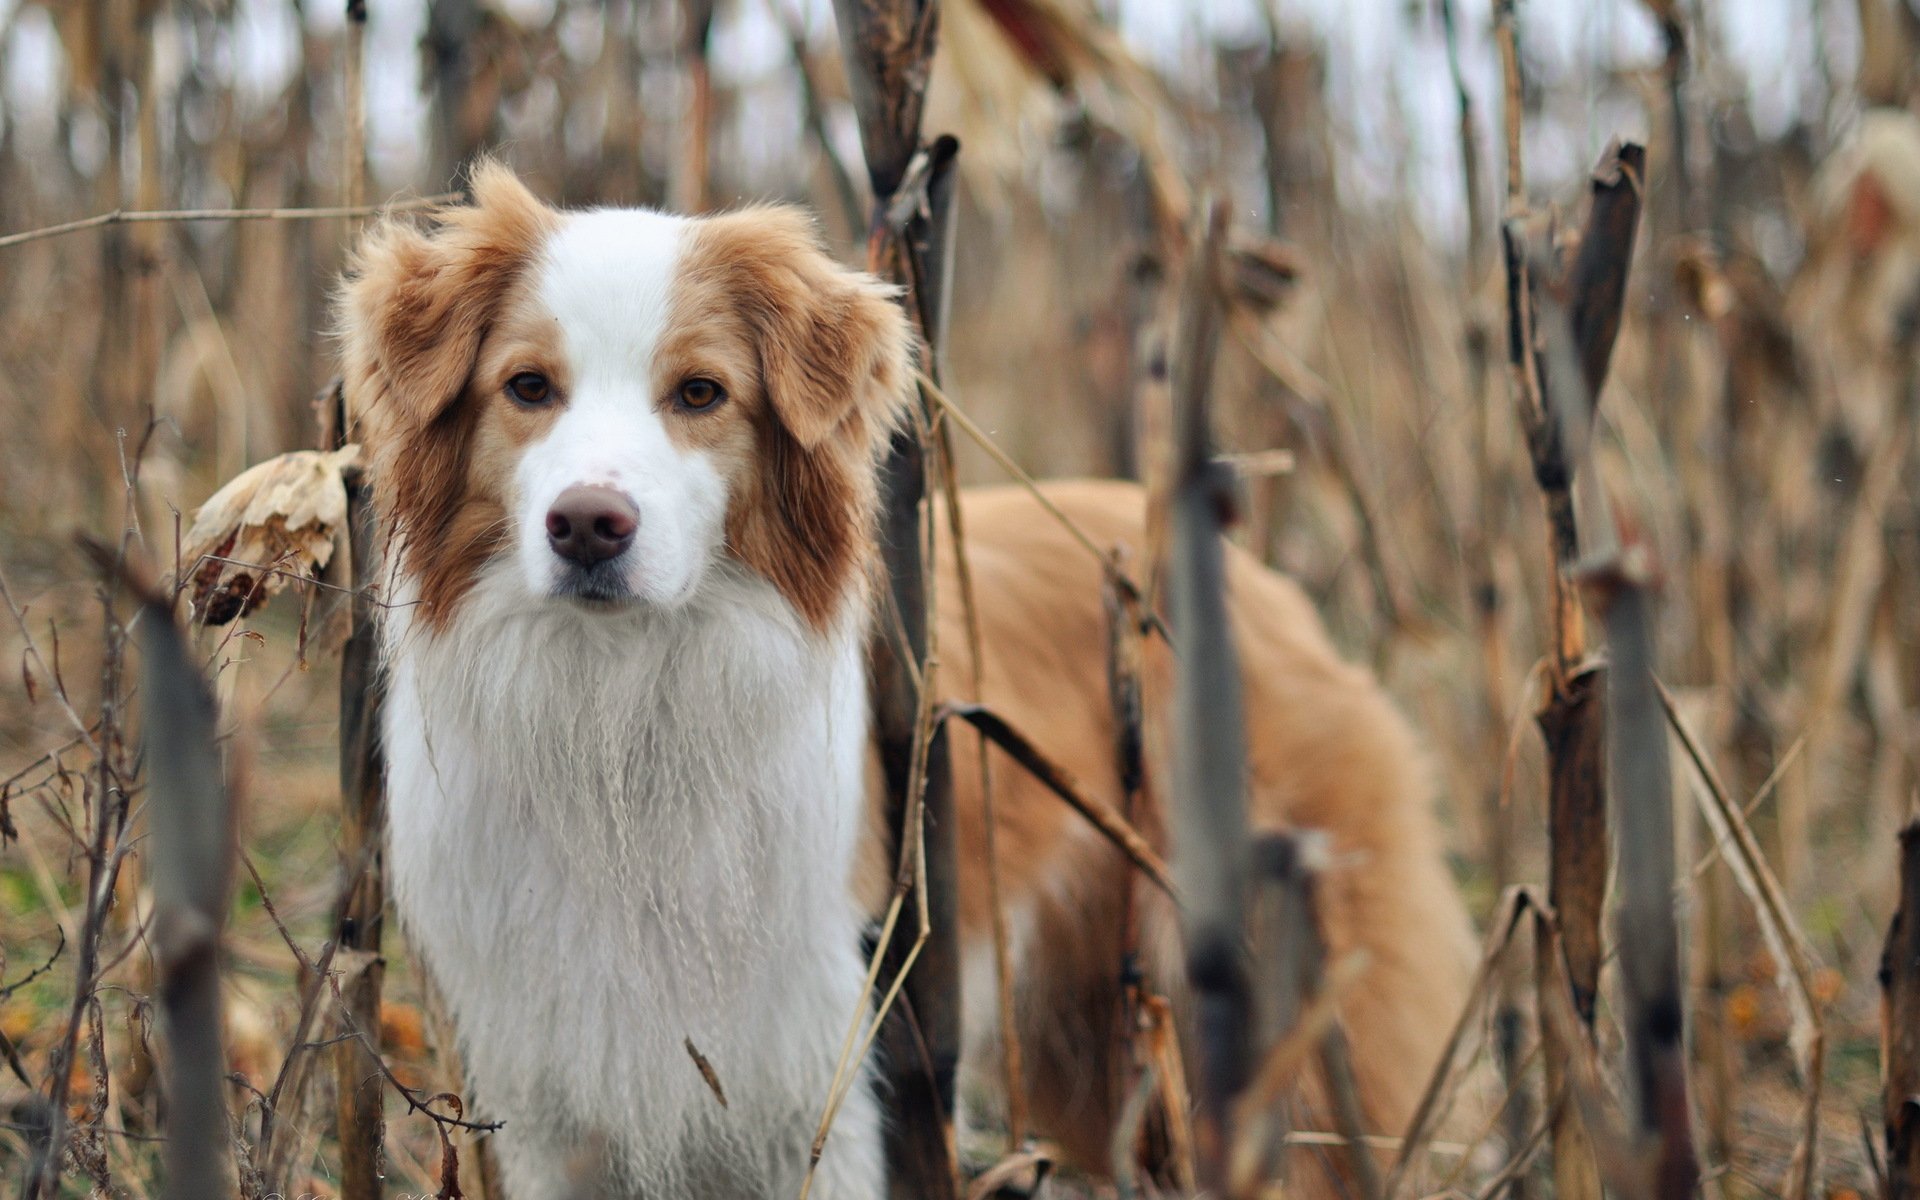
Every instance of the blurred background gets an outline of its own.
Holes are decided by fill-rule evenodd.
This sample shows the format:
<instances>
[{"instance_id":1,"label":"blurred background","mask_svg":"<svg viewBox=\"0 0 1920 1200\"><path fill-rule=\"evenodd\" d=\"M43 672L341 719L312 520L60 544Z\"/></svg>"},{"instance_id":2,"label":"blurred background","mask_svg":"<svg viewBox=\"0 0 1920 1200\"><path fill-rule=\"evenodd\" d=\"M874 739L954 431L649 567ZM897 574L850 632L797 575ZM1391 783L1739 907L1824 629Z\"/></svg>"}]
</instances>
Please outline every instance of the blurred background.
<instances>
[{"instance_id":1,"label":"blurred background","mask_svg":"<svg viewBox=\"0 0 1920 1200\"><path fill-rule=\"evenodd\" d=\"M1542 878L1544 776L1535 732L1548 641L1546 533L1506 376L1497 222L1509 213L1504 87L1489 0L946 0L925 131L959 136L962 182L946 371L950 394L1035 475L1139 474L1137 400L1164 341L1166 207L1206 190L1233 199L1238 233L1257 241L1257 317L1228 331L1214 400L1226 450L1242 456L1248 499L1237 537L1307 587L1348 655L1373 665L1425 735L1460 880L1483 919L1502 884ZM1864 1130L1878 1128L1876 965L1895 890L1896 832L1913 810L1920 673L1920 494L1911 483L1915 406L1902 313L1920 275L1920 15L1907 0L1527 0L1517 6L1525 208L1550 237L1578 233L1589 172L1614 138L1648 145L1647 189L1623 331L1600 408L1594 454L1605 488L1660 564L1660 673L1755 827L1814 951L1827 1030L1819 1182L1828 1195L1873 1187ZM504 157L550 200L704 210L775 197L811 204L838 251L859 258L867 187L828 0L365 0L365 197L355 195L348 9L340 0L0 0L0 237L115 210L307 208L446 194L481 151ZM130 535L167 563L196 505L248 464L319 441L315 397L333 374L327 299L357 218L123 223L0 244L0 554L10 609L0 627L0 1179L27 1155L33 1100L72 997L71 961L54 956L78 925L91 763L79 733L123 694L97 581L71 537ZM298 964L262 903L263 888L296 944L317 951L340 888L335 729L343 613L321 590L301 589L205 643L230 711L249 713L245 872L234 909L228 1017L236 1108L275 1079L299 1014ZM1697 779L1678 764L1697 1101L1709 1190L1728 1196L1778 1193L1804 1094L1776 961L1692 814ZM153 1185L148 984L136 870L125 875L99 1005L99 1056L73 1063L75 1120L100 1132L81 1181L139 1196ZM449 1085L403 954L394 953L382 1030L397 1074L436 1091ZM390 1103L392 1187L431 1192L440 1151L431 1126ZM300 1143L297 1183L327 1195L336 1169L325 1121ZM965 479L999 480L993 461L965 447Z\"/></svg>"}]
</instances>

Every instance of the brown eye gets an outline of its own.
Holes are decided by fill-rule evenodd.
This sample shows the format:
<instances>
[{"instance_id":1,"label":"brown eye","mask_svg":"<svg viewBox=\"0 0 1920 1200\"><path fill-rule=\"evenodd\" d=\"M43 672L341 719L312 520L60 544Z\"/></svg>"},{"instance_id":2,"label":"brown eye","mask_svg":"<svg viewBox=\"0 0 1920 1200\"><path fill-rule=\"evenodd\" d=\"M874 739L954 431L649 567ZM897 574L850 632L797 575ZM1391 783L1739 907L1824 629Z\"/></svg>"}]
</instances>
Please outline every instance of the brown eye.
<instances>
[{"instance_id":1,"label":"brown eye","mask_svg":"<svg viewBox=\"0 0 1920 1200\"><path fill-rule=\"evenodd\" d=\"M694 378L681 384L676 397L678 405L686 409L701 410L711 408L726 399L726 392L712 379Z\"/></svg>"},{"instance_id":2,"label":"brown eye","mask_svg":"<svg viewBox=\"0 0 1920 1200\"><path fill-rule=\"evenodd\" d=\"M523 372L512 377L506 385L507 394L517 403L530 407L538 407L549 403L553 397L551 385L543 375L533 372Z\"/></svg>"}]
</instances>

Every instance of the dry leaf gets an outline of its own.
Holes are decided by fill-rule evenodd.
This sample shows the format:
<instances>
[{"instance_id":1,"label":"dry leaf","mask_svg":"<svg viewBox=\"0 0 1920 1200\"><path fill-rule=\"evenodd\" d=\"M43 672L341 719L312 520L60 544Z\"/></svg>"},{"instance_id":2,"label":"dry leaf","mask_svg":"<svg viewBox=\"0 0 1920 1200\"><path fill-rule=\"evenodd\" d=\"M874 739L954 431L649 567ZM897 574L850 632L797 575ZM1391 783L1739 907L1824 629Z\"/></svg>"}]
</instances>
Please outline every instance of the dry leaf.
<instances>
[{"instance_id":1,"label":"dry leaf","mask_svg":"<svg viewBox=\"0 0 1920 1200\"><path fill-rule=\"evenodd\" d=\"M299 451L280 455L250 468L225 485L201 507L185 542L184 557L196 612L207 625L222 625L253 611L294 577L316 577L332 557L336 532L346 519L346 494L341 472L358 462L359 446L350 444L335 452Z\"/></svg>"},{"instance_id":2,"label":"dry leaf","mask_svg":"<svg viewBox=\"0 0 1920 1200\"><path fill-rule=\"evenodd\" d=\"M413 1005L383 1000L379 1008L380 1045L398 1054L414 1057L426 1054L425 1025L421 1011Z\"/></svg>"},{"instance_id":3,"label":"dry leaf","mask_svg":"<svg viewBox=\"0 0 1920 1200\"><path fill-rule=\"evenodd\" d=\"M1761 1013L1760 997L1757 989L1751 984L1742 984L1737 986L1728 994L1724 1006L1726 1018L1735 1033L1744 1036L1751 1035Z\"/></svg>"}]
</instances>

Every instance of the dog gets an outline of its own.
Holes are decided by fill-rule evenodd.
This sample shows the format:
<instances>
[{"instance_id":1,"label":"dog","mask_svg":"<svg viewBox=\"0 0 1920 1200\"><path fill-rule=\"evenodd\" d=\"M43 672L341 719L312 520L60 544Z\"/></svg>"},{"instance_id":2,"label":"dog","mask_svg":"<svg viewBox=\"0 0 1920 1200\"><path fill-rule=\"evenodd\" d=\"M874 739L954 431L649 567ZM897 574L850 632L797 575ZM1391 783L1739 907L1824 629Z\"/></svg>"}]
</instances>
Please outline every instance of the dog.
<instances>
[{"instance_id":1,"label":"dog","mask_svg":"<svg viewBox=\"0 0 1920 1200\"><path fill-rule=\"evenodd\" d=\"M868 706L868 648L875 626L877 464L911 394L914 340L893 288L831 260L801 210L769 205L693 219L633 208L562 212L541 202L502 166L478 168L469 197L422 227L397 218L375 225L354 252L337 303L346 396L368 460L381 527L389 884L402 930L447 1004L477 1112L505 1124L490 1140L513 1200L568 1196L586 1179L624 1197L798 1197L847 1030L865 1001L863 934L888 899L891 869ZM1341 662L1298 588L1230 548L1231 605L1247 681L1252 817L1261 829L1325 829L1341 864L1322 884L1332 952L1368 951L1367 975L1342 1005L1363 1111L1376 1132L1399 1131L1464 996L1466 917L1444 867L1412 734L1368 675ZM1115 1040L1127 895L1138 899L1142 975L1151 989L1181 995L1175 913L1093 828L1004 761L993 774L997 845L1033 1117L1069 1158L1101 1170L1128 1081ZM983 489L962 501L983 642L983 699L1102 797L1120 796L1099 564L1023 492ZM991 1110L1001 1077L981 786L970 733L954 740L965 1024L961 1092L972 1112ZM882 1102L864 1065L839 1108L810 1187L818 1200L873 1200L887 1194ZM1050 499L1103 544L1141 544L1144 498L1131 484L1049 484ZM949 546L937 563L943 686L958 695L973 673ZM1143 686L1164 697L1168 660L1154 648Z\"/></svg>"}]
</instances>

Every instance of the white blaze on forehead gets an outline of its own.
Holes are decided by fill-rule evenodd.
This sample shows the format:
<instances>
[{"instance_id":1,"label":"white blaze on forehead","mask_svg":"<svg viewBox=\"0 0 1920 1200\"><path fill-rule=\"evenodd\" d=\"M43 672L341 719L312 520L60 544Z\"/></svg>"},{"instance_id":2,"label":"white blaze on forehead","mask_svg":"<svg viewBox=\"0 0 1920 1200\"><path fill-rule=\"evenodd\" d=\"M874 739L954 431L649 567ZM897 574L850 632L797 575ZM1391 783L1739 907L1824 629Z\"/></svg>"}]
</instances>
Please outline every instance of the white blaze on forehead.
<instances>
[{"instance_id":1,"label":"white blaze on forehead","mask_svg":"<svg viewBox=\"0 0 1920 1200\"><path fill-rule=\"evenodd\" d=\"M646 371L667 321L674 277L678 269L689 222L684 218L642 209L607 209L568 215L550 241L538 276L538 299L557 320L566 336L565 350L577 377L607 371L619 374Z\"/></svg>"},{"instance_id":2,"label":"white blaze on forehead","mask_svg":"<svg viewBox=\"0 0 1920 1200\"><path fill-rule=\"evenodd\" d=\"M567 569L548 547L545 520L550 507L566 489L579 485L612 487L630 499L638 513L637 532L617 567L636 598L673 605L690 596L722 544L727 498L725 481L706 454L676 445L659 411L666 390L678 381L659 376L654 358L667 326L691 221L637 208L566 215L544 250L533 281L538 304L554 320L552 352L561 366L562 407L542 437L524 449L515 472L519 491L517 547L527 586L538 595L554 587Z\"/></svg>"}]
</instances>

